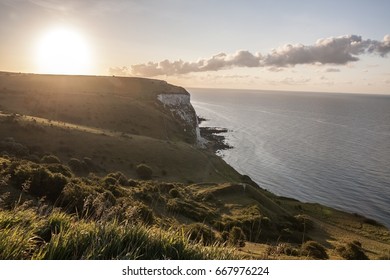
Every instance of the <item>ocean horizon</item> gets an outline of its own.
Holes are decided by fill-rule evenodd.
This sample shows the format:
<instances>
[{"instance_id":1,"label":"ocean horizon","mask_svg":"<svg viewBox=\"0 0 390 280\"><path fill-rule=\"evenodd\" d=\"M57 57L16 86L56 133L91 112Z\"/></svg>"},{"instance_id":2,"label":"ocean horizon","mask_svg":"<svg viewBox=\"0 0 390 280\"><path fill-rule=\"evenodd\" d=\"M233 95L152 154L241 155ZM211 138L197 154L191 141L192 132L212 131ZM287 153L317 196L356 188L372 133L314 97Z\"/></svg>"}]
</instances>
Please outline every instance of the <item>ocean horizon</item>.
<instances>
[{"instance_id":1,"label":"ocean horizon","mask_svg":"<svg viewBox=\"0 0 390 280\"><path fill-rule=\"evenodd\" d=\"M281 196L291 197L304 202L319 203L342 210L363 215L376 220L390 228L390 171L390 95L271 91L249 90L198 89L188 89L191 94L191 101L198 115L206 119L200 126L227 128L228 132L224 134L226 141L234 148L217 152L225 161L241 173L248 175L263 188Z\"/></svg>"}]
</instances>

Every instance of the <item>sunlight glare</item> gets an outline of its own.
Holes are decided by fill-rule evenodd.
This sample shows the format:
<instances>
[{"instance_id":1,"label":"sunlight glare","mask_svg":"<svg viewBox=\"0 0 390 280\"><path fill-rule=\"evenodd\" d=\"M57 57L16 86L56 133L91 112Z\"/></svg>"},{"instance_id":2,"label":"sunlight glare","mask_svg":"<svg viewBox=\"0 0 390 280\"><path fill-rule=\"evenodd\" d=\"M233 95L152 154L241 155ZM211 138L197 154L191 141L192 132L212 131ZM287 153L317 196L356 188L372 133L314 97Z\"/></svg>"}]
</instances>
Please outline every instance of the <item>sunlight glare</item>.
<instances>
[{"instance_id":1,"label":"sunlight glare","mask_svg":"<svg viewBox=\"0 0 390 280\"><path fill-rule=\"evenodd\" d=\"M81 35L72 29L61 28L57 28L46 33L39 41L37 47L37 64L39 73L58 74L88 74L90 67L90 52L85 41Z\"/></svg>"}]
</instances>

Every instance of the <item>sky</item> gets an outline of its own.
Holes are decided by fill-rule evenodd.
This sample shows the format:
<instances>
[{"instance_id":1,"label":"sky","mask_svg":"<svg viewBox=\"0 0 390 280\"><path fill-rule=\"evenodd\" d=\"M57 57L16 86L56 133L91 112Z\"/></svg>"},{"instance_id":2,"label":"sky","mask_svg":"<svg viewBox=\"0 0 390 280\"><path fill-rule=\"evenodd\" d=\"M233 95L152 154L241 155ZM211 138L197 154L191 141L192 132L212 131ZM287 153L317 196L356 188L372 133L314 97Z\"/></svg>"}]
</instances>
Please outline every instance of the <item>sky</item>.
<instances>
[{"instance_id":1,"label":"sky","mask_svg":"<svg viewBox=\"0 0 390 280\"><path fill-rule=\"evenodd\" d=\"M101 0L0 0L0 71L44 73L131 76L137 76L160 79L186 87L346 92L381 93L390 94L390 0L319 1L245 0L240 1L218 0L113 0L109 1Z\"/></svg>"}]
</instances>

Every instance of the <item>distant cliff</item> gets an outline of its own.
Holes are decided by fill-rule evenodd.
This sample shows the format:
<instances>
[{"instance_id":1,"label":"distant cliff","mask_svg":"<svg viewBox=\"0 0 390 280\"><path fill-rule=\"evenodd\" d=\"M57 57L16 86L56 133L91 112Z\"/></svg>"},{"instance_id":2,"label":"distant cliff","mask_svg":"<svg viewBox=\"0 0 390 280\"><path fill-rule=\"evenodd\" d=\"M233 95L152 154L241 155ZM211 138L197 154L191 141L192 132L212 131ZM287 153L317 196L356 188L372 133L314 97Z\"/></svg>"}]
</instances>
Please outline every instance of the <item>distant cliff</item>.
<instances>
[{"instance_id":1,"label":"distant cliff","mask_svg":"<svg viewBox=\"0 0 390 280\"><path fill-rule=\"evenodd\" d=\"M128 77L85 76L24 74L0 72L0 92L4 97L0 105L9 112L13 112L86 126L95 127L132 134L148 136L159 139L176 140L183 140L189 143L196 143L200 138L196 114L190 102L190 95L184 88L172 85L160 80Z\"/></svg>"}]
</instances>

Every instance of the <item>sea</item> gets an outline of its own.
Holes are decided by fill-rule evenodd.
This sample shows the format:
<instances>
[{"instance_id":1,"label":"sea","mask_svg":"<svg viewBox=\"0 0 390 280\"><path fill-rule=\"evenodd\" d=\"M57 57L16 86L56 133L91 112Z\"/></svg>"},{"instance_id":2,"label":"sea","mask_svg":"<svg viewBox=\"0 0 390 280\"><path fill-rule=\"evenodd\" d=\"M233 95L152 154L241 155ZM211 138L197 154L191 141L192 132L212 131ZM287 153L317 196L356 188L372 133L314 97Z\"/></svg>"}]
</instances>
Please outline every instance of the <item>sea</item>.
<instances>
[{"instance_id":1,"label":"sea","mask_svg":"<svg viewBox=\"0 0 390 280\"><path fill-rule=\"evenodd\" d=\"M198 115L206 119L200 126L227 128L228 132L224 134L226 142L234 148L217 152L223 159L241 173L248 175L263 188L281 196L294 198L304 202L315 202L353 213L357 213L376 220L390 228L390 95L327 93L207 89L189 89L192 103Z\"/></svg>"}]
</instances>

